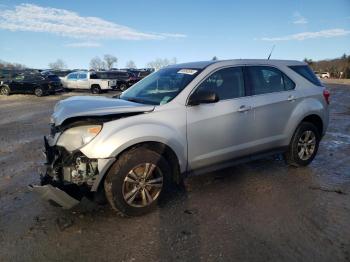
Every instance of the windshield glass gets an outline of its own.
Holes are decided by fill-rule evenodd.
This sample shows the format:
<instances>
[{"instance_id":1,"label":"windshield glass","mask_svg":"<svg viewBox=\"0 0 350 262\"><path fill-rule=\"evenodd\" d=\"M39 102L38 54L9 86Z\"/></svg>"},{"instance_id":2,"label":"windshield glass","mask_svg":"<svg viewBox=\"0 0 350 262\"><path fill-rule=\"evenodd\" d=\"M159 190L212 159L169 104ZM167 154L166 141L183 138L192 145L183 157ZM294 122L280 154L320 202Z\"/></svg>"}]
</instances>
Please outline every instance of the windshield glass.
<instances>
[{"instance_id":1,"label":"windshield glass","mask_svg":"<svg viewBox=\"0 0 350 262\"><path fill-rule=\"evenodd\" d=\"M140 103L148 104L159 105L167 103L177 96L199 73L201 71L199 69L179 68L164 68L150 75L134 85L126 91L121 94L120 99L122 99Z\"/></svg>"}]
</instances>

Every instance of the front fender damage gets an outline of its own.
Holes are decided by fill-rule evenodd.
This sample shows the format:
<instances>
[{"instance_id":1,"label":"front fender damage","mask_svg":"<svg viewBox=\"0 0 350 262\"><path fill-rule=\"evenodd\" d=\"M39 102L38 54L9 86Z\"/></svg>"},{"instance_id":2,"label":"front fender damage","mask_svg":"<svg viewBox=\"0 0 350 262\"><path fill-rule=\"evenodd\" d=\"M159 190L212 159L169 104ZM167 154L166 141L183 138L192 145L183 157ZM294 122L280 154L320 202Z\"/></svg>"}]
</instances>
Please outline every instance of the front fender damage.
<instances>
[{"instance_id":1,"label":"front fender damage","mask_svg":"<svg viewBox=\"0 0 350 262\"><path fill-rule=\"evenodd\" d=\"M44 143L45 149L44 153L46 160L46 173L40 175L41 185L30 185L30 189L34 192L38 193L42 198L65 209L70 209L79 203L83 197L100 202L102 189L101 184L105 175L108 171L111 165L115 162L115 158L90 158L85 155L78 149L71 152L66 150L64 147L57 145L57 141L60 135L67 129L78 126L83 125L100 123L100 124L126 117L130 117L139 114L146 113L138 111L139 112L131 112L105 115L85 116L74 117L66 119L61 125L57 126L53 122L51 128L51 133L49 137L44 137Z\"/></svg>"},{"instance_id":2,"label":"front fender damage","mask_svg":"<svg viewBox=\"0 0 350 262\"><path fill-rule=\"evenodd\" d=\"M44 154L46 159L46 170L45 174L40 174L40 185L29 185L30 190L40 195L43 199L48 201L56 206L59 206L65 209L70 209L79 203L83 197L85 197L91 200L97 200L101 197L98 191L101 181L111 165L115 160L114 158L106 159L89 159L78 150L71 152L66 151L64 148L50 144L50 141L45 136L44 140L45 150Z\"/></svg>"}]
</instances>

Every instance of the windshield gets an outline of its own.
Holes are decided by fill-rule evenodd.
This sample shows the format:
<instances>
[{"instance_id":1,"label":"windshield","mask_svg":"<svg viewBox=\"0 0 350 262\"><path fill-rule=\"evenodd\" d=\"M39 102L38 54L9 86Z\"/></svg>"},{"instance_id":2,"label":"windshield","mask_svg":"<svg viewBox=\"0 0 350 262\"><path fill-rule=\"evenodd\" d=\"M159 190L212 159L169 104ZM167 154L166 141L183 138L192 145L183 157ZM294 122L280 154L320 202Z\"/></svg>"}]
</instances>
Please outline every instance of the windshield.
<instances>
[{"instance_id":1,"label":"windshield","mask_svg":"<svg viewBox=\"0 0 350 262\"><path fill-rule=\"evenodd\" d=\"M164 68L150 75L134 85L126 91L121 94L120 99L128 100L130 101L147 104L158 105L166 104L178 95L199 73L201 71L199 69L179 68Z\"/></svg>"}]
</instances>

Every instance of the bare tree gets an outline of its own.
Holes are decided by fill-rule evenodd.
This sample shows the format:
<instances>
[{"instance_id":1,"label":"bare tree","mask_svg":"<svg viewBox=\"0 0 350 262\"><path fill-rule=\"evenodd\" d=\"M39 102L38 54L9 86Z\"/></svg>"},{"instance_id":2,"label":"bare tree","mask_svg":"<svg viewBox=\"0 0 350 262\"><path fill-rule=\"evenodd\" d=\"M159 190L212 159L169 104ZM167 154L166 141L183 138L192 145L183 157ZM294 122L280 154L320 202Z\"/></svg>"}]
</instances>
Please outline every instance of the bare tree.
<instances>
[{"instance_id":1,"label":"bare tree","mask_svg":"<svg viewBox=\"0 0 350 262\"><path fill-rule=\"evenodd\" d=\"M149 62L146 66L152 68L156 69L154 70L159 70L159 69L169 65L174 64L177 62L177 58L175 57L170 60L166 58L158 58L153 61Z\"/></svg>"},{"instance_id":2,"label":"bare tree","mask_svg":"<svg viewBox=\"0 0 350 262\"><path fill-rule=\"evenodd\" d=\"M96 56L92 60L91 58L90 65L90 69L97 70L97 71L101 70L105 70L106 68L107 67L105 62L101 60L102 59Z\"/></svg>"},{"instance_id":3,"label":"bare tree","mask_svg":"<svg viewBox=\"0 0 350 262\"><path fill-rule=\"evenodd\" d=\"M133 60L129 60L126 64L126 68L133 68L133 69L137 68L135 62Z\"/></svg>"},{"instance_id":4,"label":"bare tree","mask_svg":"<svg viewBox=\"0 0 350 262\"><path fill-rule=\"evenodd\" d=\"M114 63L117 63L118 60L117 57L114 56L109 54L105 54L104 57L104 59L107 69L111 69L112 68Z\"/></svg>"},{"instance_id":5,"label":"bare tree","mask_svg":"<svg viewBox=\"0 0 350 262\"><path fill-rule=\"evenodd\" d=\"M302 60L310 66L312 66L314 62L313 61L312 59L304 58L304 60Z\"/></svg>"},{"instance_id":6,"label":"bare tree","mask_svg":"<svg viewBox=\"0 0 350 262\"><path fill-rule=\"evenodd\" d=\"M65 63L62 59L58 59L54 62L48 64L50 65L48 65L50 69L59 70L63 69L67 67Z\"/></svg>"}]
</instances>

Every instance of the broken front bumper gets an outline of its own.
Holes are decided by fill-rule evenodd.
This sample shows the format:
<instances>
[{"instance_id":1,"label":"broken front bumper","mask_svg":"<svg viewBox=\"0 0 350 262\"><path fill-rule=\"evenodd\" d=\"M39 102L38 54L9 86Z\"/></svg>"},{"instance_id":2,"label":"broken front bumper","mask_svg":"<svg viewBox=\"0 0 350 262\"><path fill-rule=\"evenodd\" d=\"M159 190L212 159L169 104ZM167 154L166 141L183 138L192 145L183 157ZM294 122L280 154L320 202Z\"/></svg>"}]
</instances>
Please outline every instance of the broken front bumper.
<instances>
[{"instance_id":1,"label":"broken front bumper","mask_svg":"<svg viewBox=\"0 0 350 262\"><path fill-rule=\"evenodd\" d=\"M65 209L69 209L77 205L80 201L83 196L83 192L88 190L81 190L79 186L73 183L68 182L64 180L62 175L56 170L58 170L56 166L60 166L59 159L61 153L54 147L50 145L48 139L44 136L44 141L45 151L43 152L46 160L45 167L46 167L45 174L46 175L40 174L40 185L30 185L29 188L34 192L40 195L44 199L57 206L59 206Z\"/></svg>"},{"instance_id":2,"label":"broken front bumper","mask_svg":"<svg viewBox=\"0 0 350 262\"><path fill-rule=\"evenodd\" d=\"M70 195L56 187L54 187L51 185L45 185L41 186L37 185L29 185L30 189L34 192L40 195L43 199L55 204L56 204L64 209L70 209L77 205L80 201L70 196Z\"/></svg>"},{"instance_id":3,"label":"broken front bumper","mask_svg":"<svg viewBox=\"0 0 350 262\"><path fill-rule=\"evenodd\" d=\"M52 140L52 137L48 138L44 137L44 141L45 149L44 153L46 160L45 166L46 166L45 174L40 174L41 183L38 185L30 186L30 189L34 192L38 193L42 198L63 208L69 209L77 205L84 196L92 199L95 193L98 189L104 175L107 171L114 159L89 159L80 152L69 153L65 149L55 146L55 140ZM86 171L88 166L94 169L94 176L88 176L81 175L81 171ZM81 165L87 167L84 169L77 169L76 162L78 158ZM90 162L94 161L93 166Z\"/></svg>"}]
</instances>

